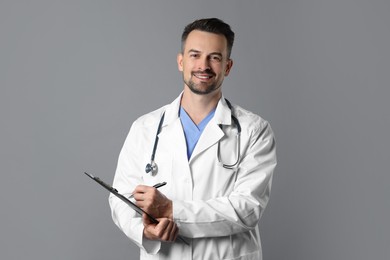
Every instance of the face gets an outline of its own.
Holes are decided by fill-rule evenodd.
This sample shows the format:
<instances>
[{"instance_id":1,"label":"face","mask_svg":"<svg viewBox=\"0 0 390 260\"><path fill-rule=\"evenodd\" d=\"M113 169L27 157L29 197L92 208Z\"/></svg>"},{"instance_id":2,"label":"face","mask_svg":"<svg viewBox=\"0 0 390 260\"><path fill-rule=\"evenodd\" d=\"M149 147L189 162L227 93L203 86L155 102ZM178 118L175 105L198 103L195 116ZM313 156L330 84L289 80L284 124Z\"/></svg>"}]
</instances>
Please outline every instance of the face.
<instances>
[{"instance_id":1,"label":"face","mask_svg":"<svg viewBox=\"0 0 390 260\"><path fill-rule=\"evenodd\" d=\"M183 75L183 79L186 87L190 89L194 94L205 95L217 91L221 91L220 88L224 79L229 73L233 63L227 56L227 39L222 35L197 30L193 30L188 36L183 49L183 53L179 54L177 59L179 71L181 71Z\"/></svg>"}]
</instances>

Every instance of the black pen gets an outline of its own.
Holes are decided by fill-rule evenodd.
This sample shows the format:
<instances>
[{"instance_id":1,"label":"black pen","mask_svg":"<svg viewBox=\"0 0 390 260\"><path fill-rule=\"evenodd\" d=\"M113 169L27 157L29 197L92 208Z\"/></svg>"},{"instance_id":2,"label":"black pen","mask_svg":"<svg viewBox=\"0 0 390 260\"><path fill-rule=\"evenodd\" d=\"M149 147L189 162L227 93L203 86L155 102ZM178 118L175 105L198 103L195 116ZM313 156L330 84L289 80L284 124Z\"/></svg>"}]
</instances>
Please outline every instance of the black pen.
<instances>
[{"instance_id":1,"label":"black pen","mask_svg":"<svg viewBox=\"0 0 390 260\"><path fill-rule=\"evenodd\" d=\"M158 183L154 185L152 186L157 189L158 188L163 186L167 184L166 182L161 182L163 183ZM131 194L128 198L131 199L129 198L133 198L133 194Z\"/></svg>"}]
</instances>

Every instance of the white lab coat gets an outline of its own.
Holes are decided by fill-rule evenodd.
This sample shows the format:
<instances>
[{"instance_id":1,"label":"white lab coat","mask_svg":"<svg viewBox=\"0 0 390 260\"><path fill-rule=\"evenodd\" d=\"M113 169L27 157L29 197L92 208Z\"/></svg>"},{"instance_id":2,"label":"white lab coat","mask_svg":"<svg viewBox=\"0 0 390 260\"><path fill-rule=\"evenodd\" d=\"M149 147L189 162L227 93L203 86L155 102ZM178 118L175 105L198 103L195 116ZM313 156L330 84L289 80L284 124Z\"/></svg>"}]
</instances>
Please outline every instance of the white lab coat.
<instances>
[{"instance_id":1,"label":"white lab coat","mask_svg":"<svg viewBox=\"0 0 390 260\"><path fill-rule=\"evenodd\" d=\"M217 145L220 140L222 161L226 164L234 163L237 157L235 145L237 129L231 119L231 112L223 97L219 102L214 116L204 130L189 161L187 157L185 137L178 114L181 94L174 102L155 111L141 117L134 122L127 137L119 157L113 185L119 192L127 195L131 193L138 184L154 185L159 182L167 181L167 185L158 189L173 201L173 217L179 228L179 234L190 244L189 246L178 240L172 243L153 241L143 238L143 229L142 218L120 200L111 195L109 200L114 222L141 250L141 259L176 259L180 260L193 259L254 259L258 260L262 258L260 237L257 225L269 199L273 172L276 165L275 143L273 133L269 124L260 117L233 104L234 115L238 118L242 128L240 149L241 157L238 167L226 170L217 160ZM165 118L159 138L155 159L158 166L158 173L154 176L145 173L145 165L149 163L160 118L165 110ZM223 124L223 131L218 125Z\"/></svg>"}]
</instances>

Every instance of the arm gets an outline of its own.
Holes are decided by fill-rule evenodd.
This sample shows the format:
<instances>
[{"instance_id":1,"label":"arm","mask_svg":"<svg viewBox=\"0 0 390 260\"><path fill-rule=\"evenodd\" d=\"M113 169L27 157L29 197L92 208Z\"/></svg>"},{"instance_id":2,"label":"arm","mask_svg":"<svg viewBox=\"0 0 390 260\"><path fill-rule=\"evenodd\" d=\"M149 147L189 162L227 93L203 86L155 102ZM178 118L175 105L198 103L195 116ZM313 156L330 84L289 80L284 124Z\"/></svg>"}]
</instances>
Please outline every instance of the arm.
<instances>
[{"instance_id":1,"label":"arm","mask_svg":"<svg viewBox=\"0 0 390 260\"><path fill-rule=\"evenodd\" d=\"M132 126L123 146L119 156L117 167L113 183L113 185L118 191L124 195L130 195L134 189L136 185L142 183L142 178L140 173L142 173L144 169L139 162L143 161L139 156L141 149L140 139L138 133L140 130L136 121ZM127 205L113 195L109 195L109 202L113 221L125 235L139 247L152 254L157 253L161 246L159 241L153 241L147 238L144 233L144 226L142 216L139 215Z\"/></svg>"},{"instance_id":2,"label":"arm","mask_svg":"<svg viewBox=\"0 0 390 260\"><path fill-rule=\"evenodd\" d=\"M236 173L237 175L234 185L233 191L228 195L204 200L191 201L173 200L173 218L180 228L180 234L189 237L208 237L225 236L250 230L255 228L267 204L270 193L273 172L276 165L275 143L272 131L267 122L262 127L254 130L249 139L247 147Z\"/></svg>"}]
</instances>

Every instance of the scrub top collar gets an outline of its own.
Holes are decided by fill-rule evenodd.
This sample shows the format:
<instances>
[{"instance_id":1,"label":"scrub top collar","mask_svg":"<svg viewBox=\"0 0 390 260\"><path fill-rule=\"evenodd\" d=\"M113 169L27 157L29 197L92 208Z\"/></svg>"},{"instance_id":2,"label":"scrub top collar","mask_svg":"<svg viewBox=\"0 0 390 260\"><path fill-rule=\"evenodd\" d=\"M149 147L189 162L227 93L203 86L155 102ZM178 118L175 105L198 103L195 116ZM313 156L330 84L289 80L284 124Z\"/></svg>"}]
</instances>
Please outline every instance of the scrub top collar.
<instances>
[{"instance_id":1,"label":"scrub top collar","mask_svg":"<svg viewBox=\"0 0 390 260\"><path fill-rule=\"evenodd\" d=\"M212 123L224 125L230 125L232 124L231 115L231 111L228 106L223 95L222 96L217 105L217 107L214 116L210 121L209 123ZM163 127L168 125L175 121L176 120L180 120L179 116L180 104L181 99L183 94L183 92L181 92L181 93L171 104L166 106L165 111L165 117L163 125Z\"/></svg>"}]
</instances>

